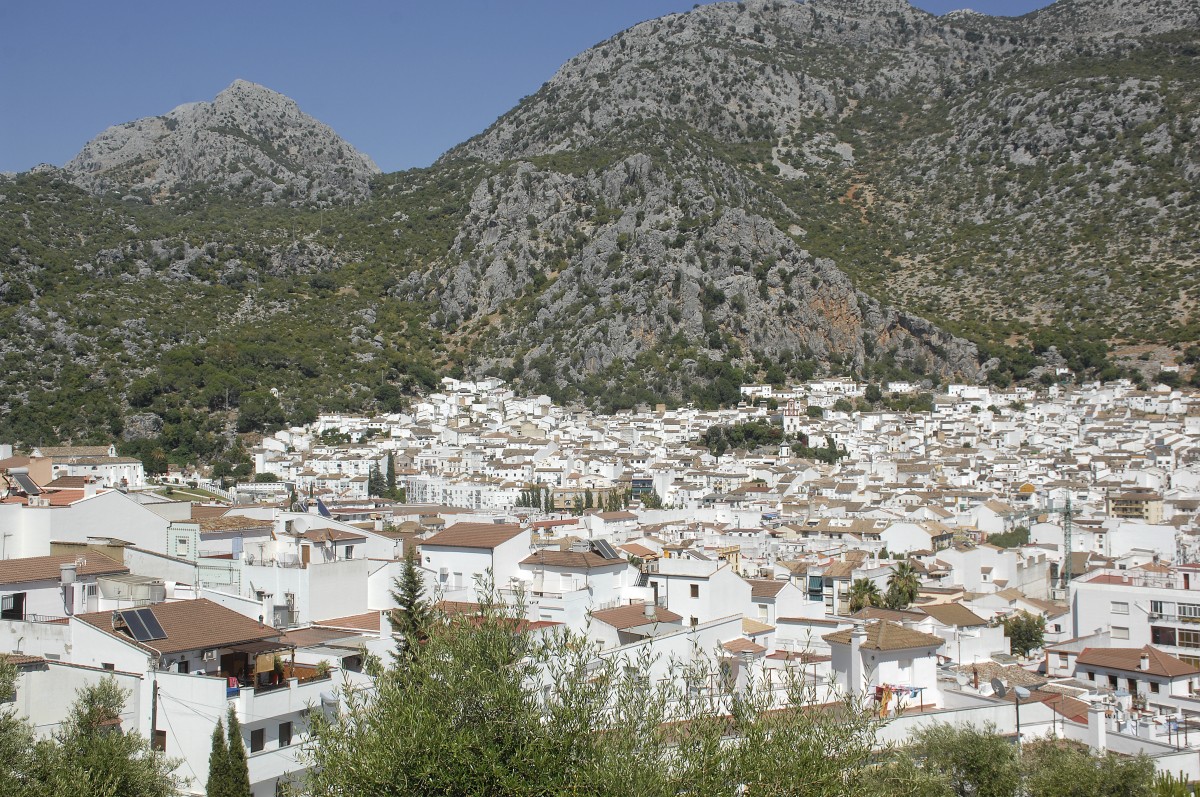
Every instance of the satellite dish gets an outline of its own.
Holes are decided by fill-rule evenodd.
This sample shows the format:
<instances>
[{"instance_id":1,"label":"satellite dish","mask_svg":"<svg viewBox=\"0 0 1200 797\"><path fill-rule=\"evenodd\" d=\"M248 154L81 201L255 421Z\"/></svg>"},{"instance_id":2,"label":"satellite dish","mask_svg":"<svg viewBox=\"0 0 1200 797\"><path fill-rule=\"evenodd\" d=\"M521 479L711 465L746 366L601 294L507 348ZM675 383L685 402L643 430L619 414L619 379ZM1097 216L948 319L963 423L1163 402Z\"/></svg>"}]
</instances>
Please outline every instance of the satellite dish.
<instances>
[{"instance_id":1,"label":"satellite dish","mask_svg":"<svg viewBox=\"0 0 1200 797\"><path fill-rule=\"evenodd\" d=\"M963 672L956 673L956 679L957 683L961 686L965 686L969 683L971 679L967 674Z\"/></svg>"},{"instance_id":2,"label":"satellite dish","mask_svg":"<svg viewBox=\"0 0 1200 797\"><path fill-rule=\"evenodd\" d=\"M992 678L990 683L997 697L1002 699L1007 695L1007 690L1002 681L998 678Z\"/></svg>"}]
</instances>

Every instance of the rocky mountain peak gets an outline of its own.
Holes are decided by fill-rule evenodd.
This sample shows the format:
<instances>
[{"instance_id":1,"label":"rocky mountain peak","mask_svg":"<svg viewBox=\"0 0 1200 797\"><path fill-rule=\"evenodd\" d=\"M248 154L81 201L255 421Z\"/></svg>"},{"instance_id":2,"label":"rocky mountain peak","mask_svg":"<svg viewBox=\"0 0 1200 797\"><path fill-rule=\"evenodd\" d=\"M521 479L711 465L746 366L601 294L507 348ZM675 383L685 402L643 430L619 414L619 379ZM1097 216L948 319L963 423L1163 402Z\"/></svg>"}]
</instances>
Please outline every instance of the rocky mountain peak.
<instances>
[{"instance_id":1,"label":"rocky mountain peak","mask_svg":"<svg viewBox=\"0 0 1200 797\"><path fill-rule=\"evenodd\" d=\"M111 127L91 141L63 169L84 189L99 194L114 192L138 195L153 202L168 199L202 186L272 204L329 204L361 200L369 194L369 179L380 171L375 164L327 126L303 112L291 98L258 84L237 79L210 102L187 103L161 116L149 117Z\"/></svg>"}]
</instances>

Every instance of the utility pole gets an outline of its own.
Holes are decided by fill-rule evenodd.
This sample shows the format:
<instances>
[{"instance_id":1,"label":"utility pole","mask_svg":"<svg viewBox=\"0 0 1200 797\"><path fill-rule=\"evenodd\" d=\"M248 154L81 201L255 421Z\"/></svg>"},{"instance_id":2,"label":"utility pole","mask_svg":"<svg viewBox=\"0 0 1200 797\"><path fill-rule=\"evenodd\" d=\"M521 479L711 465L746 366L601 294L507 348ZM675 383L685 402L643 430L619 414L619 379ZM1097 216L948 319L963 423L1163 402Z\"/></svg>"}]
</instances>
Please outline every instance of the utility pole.
<instances>
[{"instance_id":1,"label":"utility pole","mask_svg":"<svg viewBox=\"0 0 1200 797\"><path fill-rule=\"evenodd\" d=\"M152 685L152 695L150 739L152 749L161 750L165 745L161 747L158 745L157 728L158 700L159 687L156 676L157 668L155 666Z\"/></svg>"}]
</instances>

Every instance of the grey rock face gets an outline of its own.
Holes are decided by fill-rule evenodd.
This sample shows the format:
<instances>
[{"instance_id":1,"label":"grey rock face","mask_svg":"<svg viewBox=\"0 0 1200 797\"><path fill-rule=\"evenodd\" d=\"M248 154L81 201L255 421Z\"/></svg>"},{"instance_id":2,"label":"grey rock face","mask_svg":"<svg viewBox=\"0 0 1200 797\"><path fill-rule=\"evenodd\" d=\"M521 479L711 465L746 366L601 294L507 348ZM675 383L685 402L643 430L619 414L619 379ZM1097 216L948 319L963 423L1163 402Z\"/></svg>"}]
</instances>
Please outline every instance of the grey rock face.
<instances>
[{"instance_id":1,"label":"grey rock face","mask_svg":"<svg viewBox=\"0 0 1200 797\"><path fill-rule=\"evenodd\" d=\"M516 365L513 352L526 361L550 354L560 364L559 377L573 382L626 363L678 335L709 359L723 360L731 349L753 350L771 357L791 355L856 366L884 354L945 378L976 379L980 374L975 347L918 318L887 308L857 290L831 260L814 258L766 218L742 208L722 207L715 193L695 178L676 182L647 155L633 155L603 171L575 177L518 162L505 176L481 181L472 197L471 212L454 245L455 265L433 273L445 323L456 328L496 318L499 329L484 365Z\"/></svg>"},{"instance_id":2,"label":"grey rock face","mask_svg":"<svg viewBox=\"0 0 1200 797\"><path fill-rule=\"evenodd\" d=\"M261 200L264 204L333 204L367 197L370 177L380 172L373 162L323 124L302 112L292 99L261 86L238 79L212 101L181 105L163 116L149 117L109 128L90 142L64 168L76 184L94 193L138 191L155 201L203 185Z\"/></svg>"},{"instance_id":3,"label":"grey rock face","mask_svg":"<svg viewBox=\"0 0 1200 797\"><path fill-rule=\"evenodd\" d=\"M125 441L132 441L157 438L161 434L163 426L163 419L154 413L141 413L125 417L125 424L122 436Z\"/></svg>"}]
</instances>

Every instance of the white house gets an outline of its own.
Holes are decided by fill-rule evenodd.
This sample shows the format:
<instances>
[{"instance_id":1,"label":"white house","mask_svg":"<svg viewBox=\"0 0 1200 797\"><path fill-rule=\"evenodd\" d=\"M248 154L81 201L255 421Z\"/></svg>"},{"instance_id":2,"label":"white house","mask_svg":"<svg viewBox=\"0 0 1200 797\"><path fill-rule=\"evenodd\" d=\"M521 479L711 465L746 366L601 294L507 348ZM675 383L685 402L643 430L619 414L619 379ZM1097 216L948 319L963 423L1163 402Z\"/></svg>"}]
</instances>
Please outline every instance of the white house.
<instances>
[{"instance_id":1,"label":"white house","mask_svg":"<svg viewBox=\"0 0 1200 797\"><path fill-rule=\"evenodd\" d=\"M846 694L861 694L874 697L880 704L880 713L894 713L902 707L926 706L937 707L943 704L937 681L937 652L944 642L941 638L885 620L880 620L867 625L857 623L851 628L825 635L824 640L831 646L832 668L838 687Z\"/></svg>"},{"instance_id":2,"label":"white house","mask_svg":"<svg viewBox=\"0 0 1200 797\"><path fill-rule=\"evenodd\" d=\"M80 614L60 624L0 620L0 646L26 655L59 660L100 672L113 672L134 692L122 724L154 740L169 755L184 759L177 773L192 780L184 793L202 795L204 783L193 774L207 772L211 733L217 720L232 705L240 718L254 797L273 797L279 782L289 773L302 773L306 765L299 753L307 735L309 710L336 706L338 686L329 673L289 664L289 646L281 640L279 631L205 599L156 604L138 609ZM369 683L369 677L349 672L344 676L359 684Z\"/></svg>"},{"instance_id":3,"label":"white house","mask_svg":"<svg viewBox=\"0 0 1200 797\"><path fill-rule=\"evenodd\" d=\"M496 586L504 586L520 574L520 563L531 553L531 530L516 524L457 523L419 543L422 565L437 574L437 587L445 600L473 602L478 600L476 579L490 572Z\"/></svg>"},{"instance_id":4,"label":"white house","mask_svg":"<svg viewBox=\"0 0 1200 797\"><path fill-rule=\"evenodd\" d=\"M677 557L648 563L648 583L655 603L665 606L685 618L685 625L695 625L732 614L744 614L751 609L751 586L734 571L733 567L726 562Z\"/></svg>"}]
</instances>

